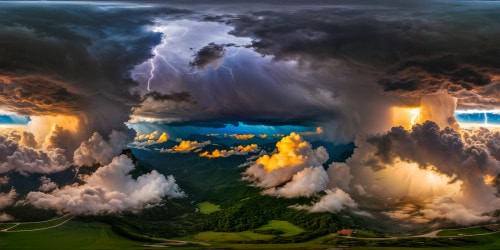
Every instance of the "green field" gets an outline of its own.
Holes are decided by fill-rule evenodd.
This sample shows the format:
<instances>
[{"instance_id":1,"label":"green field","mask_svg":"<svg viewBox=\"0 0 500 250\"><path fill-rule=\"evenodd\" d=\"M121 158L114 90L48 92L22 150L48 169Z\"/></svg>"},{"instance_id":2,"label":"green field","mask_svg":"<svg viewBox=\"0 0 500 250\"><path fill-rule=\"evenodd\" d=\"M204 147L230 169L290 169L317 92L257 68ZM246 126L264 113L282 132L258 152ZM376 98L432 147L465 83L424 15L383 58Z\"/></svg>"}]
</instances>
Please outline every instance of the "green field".
<instances>
[{"instance_id":1,"label":"green field","mask_svg":"<svg viewBox=\"0 0 500 250\"><path fill-rule=\"evenodd\" d=\"M220 210L220 206L210 202L206 201L198 204L198 208L200 209L200 213L205 214L209 214Z\"/></svg>"},{"instance_id":2,"label":"green field","mask_svg":"<svg viewBox=\"0 0 500 250\"><path fill-rule=\"evenodd\" d=\"M43 230L27 232L0 232L0 249L142 249L145 243L133 241L118 235L111 230L111 226L102 223L96 222L87 223L75 221L70 221L62 225L54 228Z\"/></svg>"},{"instance_id":3,"label":"green field","mask_svg":"<svg viewBox=\"0 0 500 250\"><path fill-rule=\"evenodd\" d=\"M274 235L267 235L255 233L249 231L237 232L215 232L209 231L207 232L202 232L195 235L194 236L195 239L204 241L215 242L250 242L258 240L262 240L264 241L269 240L275 237Z\"/></svg>"},{"instance_id":4,"label":"green field","mask_svg":"<svg viewBox=\"0 0 500 250\"><path fill-rule=\"evenodd\" d=\"M298 227L287 221L273 220L271 220L265 225L257 229L258 230L276 230L282 232L281 236L283 237L294 236L304 232L304 229Z\"/></svg>"},{"instance_id":5,"label":"green field","mask_svg":"<svg viewBox=\"0 0 500 250\"><path fill-rule=\"evenodd\" d=\"M72 217L71 215L66 215L64 216L45 221L38 222L34 222L20 223L16 226L9 229L8 231L10 232L15 231L34 230L38 230L53 227L65 222L66 221Z\"/></svg>"},{"instance_id":6,"label":"green field","mask_svg":"<svg viewBox=\"0 0 500 250\"><path fill-rule=\"evenodd\" d=\"M383 238L388 237L382 233L376 232L369 230L365 230L357 229L355 234L351 235L354 237L361 238Z\"/></svg>"},{"instance_id":7,"label":"green field","mask_svg":"<svg viewBox=\"0 0 500 250\"><path fill-rule=\"evenodd\" d=\"M6 229L11 227L17 224L18 223L0 223L0 230Z\"/></svg>"},{"instance_id":8,"label":"green field","mask_svg":"<svg viewBox=\"0 0 500 250\"><path fill-rule=\"evenodd\" d=\"M438 233L437 235L440 236L451 236L468 235L472 235L481 234L490 233L492 232L481 227L473 227L475 228L457 229L452 229L444 230Z\"/></svg>"},{"instance_id":9,"label":"green field","mask_svg":"<svg viewBox=\"0 0 500 250\"><path fill-rule=\"evenodd\" d=\"M79 221L70 221L62 225L54 228L43 230L27 232L0 232L0 249L75 249L75 245L79 249L149 249L148 245L153 244L143 242L133 241L116 234L109 225L97 222L91 222L87 223ZM332 243L341 238L332 236L325 236L303 243L277 244L266 244L244 243L257 240L268 240L276 236L258 234L247 231L238 233L214 232L205 232L195 235L194 238L208 243L212 248L255 249L322 249L334 247L345 244L345 242ZM422 242L443 242L444 240L453 241L459 238L427 238L419 238L396 240L360 240L369 244L362 246L357 246L351 245L350 249L362 249L383 250L388 249L395 250L399 249L406 250L415 250L413 249L425 250L438 249L434 247L413 245L409 247L403 245L409 242L415 243ZM500 232L495 234L487 235L464 237L477 243L476 245L460 246L445 246L445 249L458 250L472 249L483 250L496 250L500 249ZM370 243L385 241L395 243L390 247L382 247L374 246ZM198 247L188 247L182 246L176 249L192 249L205 248L208 246ZM151 249L156 249L161 244L156 244L157 247ZM239 244L234 242L240 242L246 244ZM276 222L269 224L276 225Z\"/></svg>"}]
</instances>

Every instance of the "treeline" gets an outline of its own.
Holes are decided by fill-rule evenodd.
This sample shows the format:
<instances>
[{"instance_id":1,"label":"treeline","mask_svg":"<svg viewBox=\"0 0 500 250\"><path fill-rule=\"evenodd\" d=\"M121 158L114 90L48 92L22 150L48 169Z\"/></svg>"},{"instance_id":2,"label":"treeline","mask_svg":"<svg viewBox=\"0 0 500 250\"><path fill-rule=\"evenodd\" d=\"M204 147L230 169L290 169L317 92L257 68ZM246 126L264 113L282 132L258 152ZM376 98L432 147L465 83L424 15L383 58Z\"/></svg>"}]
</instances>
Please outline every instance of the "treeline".
<instances>
[{"instance_id":1,"label":"treeline","mask_svg":"<svg viewBox=\"0 0 500 250\"><path fill-rule=\"evenodd\" d=\"M266 196L256 195L239 201L231 202L222 205L222 210L207 215L203 215L203 223L200 229L204 231L237 232L255 229L266 224L270 220L283 220L288 221L306 230L304 233L291 237L285 237L277 236L272 240L267 242L277 243L296 242L306 241L320 236L335 232L344 227L347 226L337 215L329 213L310 213L306 211L298 210L289 207L295 204L300 204L309 203L310 199L283 199ZM268 234L277 235L275 231Z\"/></svg>"}]
</instances>

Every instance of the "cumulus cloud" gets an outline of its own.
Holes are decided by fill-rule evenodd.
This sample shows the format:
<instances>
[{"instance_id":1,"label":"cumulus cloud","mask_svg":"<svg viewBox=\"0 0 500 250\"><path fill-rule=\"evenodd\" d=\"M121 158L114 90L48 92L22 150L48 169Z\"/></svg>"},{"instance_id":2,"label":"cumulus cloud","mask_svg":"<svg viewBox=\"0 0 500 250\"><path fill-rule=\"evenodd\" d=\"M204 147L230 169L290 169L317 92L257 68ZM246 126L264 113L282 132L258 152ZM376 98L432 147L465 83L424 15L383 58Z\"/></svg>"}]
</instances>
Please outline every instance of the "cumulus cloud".
<instances>
[{"instance_id":1,"label":"cumulus cloud","mask_svg":"<svg viewBox=\"0 0 500 250\"><path fill-rule=\"evenodd\" d=\"M13 204L14 204L15 200L15 199L18 195L15 189L11 188L9 192L5 193L0 193L0 210L4 208ZM14 218L10 215L9 214L0 212L0 222L13 220ZM9 179L7 176L2 176L4 177L0 177L0 187L8 183Z\"/></svg>"},{"instance_id":2,"label":"cumulus cloud","mask_svg":"<svg viewBox=\"0 0 500 250\"><path fill-rule=\"evenodd\" d=\"M230 136L236 139L241 140L245 140L254 138L256 136L253 134L231 134Z\"/></svg>"},{"instance_id":3,"label":"cumulus cloud","mask_svg":"<svg viewBox=\"0 0 500 250\"><path fill-rule=\"evenodd\" d=\"M1 213L0 216L0 222L10 221L14 219L15 218L10 215L5 213Z\"/></svg>"},{"instance_id":4,"label":"cumulus cloud","mask_svg":"<svg viewBox=\"0 0 500 250\"><path fill-rule=\"evenodd\" d=\"M37 148L38 144L33 133L25 131L23 131L21 135L21 140L20 138L19 144L24 146L33 148Z\"/></svg>"},{"instance_id":5,"label":"cumulus cloud","mask_svg":"<svg viewBox=\"0 0 500 250\"><path fill-rule=\"evenodd\" d=\"M2 209L8 206L13 204L18 194L17 194L16 190L12 188L9 192L5 193L0 193L0 209Z\"/></svg>"},{"instance_id":6,"label":"cumulus cloud","mask_svg":"<svg viewBox=\"0 0 500 250\"><path fill-rule=\"evenodd\" d=\"M264 155L257 159L253 165L246 169L244 178L252 181L257 186L265 188L272 188L290 181L295 174L306 168L316 167L320 166L328 160L328 154L325 148L319 146L317 149L313 149L310 143L306 141L297 133L291 133L290 135L282 138L276 145L277 152L270 155Z\"/></svg>"},{"instance_id":7,"label":"cumulus cloud","mask_svg":"<svg viewBox=\"0 0 500 250\"><path fill-rule=\"evenodd\" d=\"M180 143L172 148L168 149L162 149L161 152L174 153L187 153L193 151L198 151L205 147L206 146L211 144L211 141L207 141L201 142L196 141L182 140Z\"/></svg>"},{"instance_id":8,"label":"cumulus cloud","mask_svg":"<svg viewBox=\"0 0 500 250\"><path fill-rule=\"evenodd\" d=\"M1 176L0 179L0 188L2 185L6 185L9 181L10 178L7 176Z\"/></svg>"},{"instance_id":9,"label":"cumulus cloud","mask_svg":"<svg viewBox=\"0 0 500 250\"><path fill-rule=\"evenodd\" d=\"M96 132L92 136L89 140L82 142L80 146L74 153L74 161L76 165L83 166L90 166L96 163L103 165L107 164L117 155L123 150L128 143L132 141L133 136L130 133L114 131L109 135L109 140L105 140L100 134Z\"/></svg>"},{"instance_id":10,"label":"cumulus cloud","mask_svg":"<svg viewBox=\"0 0 500 250\"><path fill-rule=\"evenodd\" d=\"M50 179L50 178L46 176L42 176L41 178L40 176L41 185L39 188L40 191L47 192L51 191L57 188L59 186L54 182Z\"/></svg>"},{"instance_id":11,"label":"cumulus cloud","mask_svg":"<svg viewBox=\"0 0 500 250\"><path fill-rule=\"evenodd\" d=\"M70 164L64 155L64 150L58 148L45 151L34 149L30 147L25 147L1 134L0 136L0 173L6 173L10 171L15 171L23 174L36 173L40 173L47 174L61 171L67 168Z\"/></svg>"},{"instance_id":12,"label":"cumulus cloud","mask_svg":"<svg viewBox=\"0 0 500 250\"><path fill-rule=\"evenodd\" d=\"M322 191L327 192L319 200L311 205L296 205L295 208L308 210L314 212L330 212L334 213L346 208L353 209L357 209L357 204L350 196L340 188L348 189L349 182L352 177L349 171L349 167L343 163L333 163L329 166L328 171L324 169L323 164L327 161L329 156L325 148L321 147L313 149L310 143L306 141L297 133L291 133L290 135L282 138L276 145L276 151L270 155L265 154L256 159L246 170L243 178L252 181L255 186L264 188L263 194L287 198L319 196Z\"/></svg>"},{"instance_id":13,"label":"cumulus cloud","mask_svg":"<svg viewBox=\"0 0 500 250\"><path fill-rule=\"evenodd\" d=\"M314 167L306 168L299 172L294 175L291 180L282 186L272 188L264 190L264 194L277 196L289 198L296 197L309 197L323 190L327 187L329 181L328 176L326 172L322 166Z\"/></svg>"},{"instance_id":14,"label":"cumulus cloud","mask_svg":"<svg viewBox=\"0 0 500 250\"><path fill-rule=\"evenodd\" d=\"M313 212L328 212L335 213L340 211L345 208L356 209L358 205L350 196L349 194L340 189L325 189L326 195L322 196L320 200L310 206L305 205L297 206L295 208L307 210Z\"/></svg>"},{"instance_id":15,"label":"cumulus cloud","mask_svg":"<svg viewBox=\"0 0 500 250\"><path fill-rule=\"evenodd\" d=\"M334 162L335 163L330 164L327 170L329 180L328 187L331 188L338 188L347 191L349 191L350 187L349 186L351 181L353 177L350 171L350 167L347 164Z\"/></svg>"},{"instance_id":16,"label":"cumulus cloud","mask_svg":"<svg viewBox=\"0 0 500 250\"><path fill-rule=\"evenodd\" d=\"M168 141L169 137L167 133L165 132L160 133L160 132L156 130L148 134L144 134L138 133L134 139L133 145L140 147L147 145L150 145L158 143L162 143Z\"/></svg>"},{"instance_id":17,"label":"cumulus cloud","mask_svg":"<svg viewBox=\"0 0 500 250\"><path fill-rule=\"evenodd\" d=\"M137 211L148 205L158 204L164 197L177 198L184 197L184 194L176 183L173 176L165 177L154 170L149 173L144 174L135 179L129 174L135 167L131 159L124 155L114 157L111 163L98 169L96 172L84 179L85 184L77 185L77 184L56 189L50 193L36 192L29 192L25 200L38 207L56 209L60 211L75 214L100 214L117 213L125 211Z\"/></svg>"},{"instance_id":18,"label":"cumulus cloud","mask_svg":"<svg viewBox=\"0 0 500 250\"><path fill-rule=\"evenodd\" d=\"M385 203L400 208L385 213L391 218L402 219L410 218L412 222L425 223L434 220L448 220L462 225L483 222L492 218L482 215L497 208L500 203L498 196L499 190L493 182L487 181L487 176L497 176L500 171L499 161L495 157L495 146L498 140L497 133L483 128L472 132L464 131L457 131L449 127L441 128L434 122L427 121L422 124L415 124L411 130L407 130L401 127L395 127L386 133L364 137L358 137L354 154L345 163L350 167L353 177L352 184L359 195L372 198L385 199ZM411 204L401 207L399 203L409 199Z\"/></svg>"},{"instance_id":19,"label":"cumulus cloud","mask_svg":"<svg viewBox=\"0 0 500 250\"><path fill-rule=\"evenodd\" d=\"M247 155L250 153L257 153L260 149L257 144L251 144L249 145L244 145L246 146L240 145L236 146L232 146L230 150L223 150L215 149L214 151L210 152L207 151L200 154L201 157L214 158L225 157L229 157L233 155Z\"/></svg>"}]
</instances>

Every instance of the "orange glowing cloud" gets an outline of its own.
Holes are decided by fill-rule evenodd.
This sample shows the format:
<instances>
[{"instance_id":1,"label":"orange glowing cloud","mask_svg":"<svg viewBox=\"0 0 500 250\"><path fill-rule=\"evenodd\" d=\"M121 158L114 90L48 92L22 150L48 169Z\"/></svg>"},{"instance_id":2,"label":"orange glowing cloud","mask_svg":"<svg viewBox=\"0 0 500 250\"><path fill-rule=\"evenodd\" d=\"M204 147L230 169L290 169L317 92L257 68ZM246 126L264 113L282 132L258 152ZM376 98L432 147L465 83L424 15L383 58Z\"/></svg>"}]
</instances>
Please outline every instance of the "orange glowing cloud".
<instances>
[{"instance_id":1,"label":"orange glowing cloud","mask_svg":"<svg viewBox=\"0 0 500 250\"><path fill-rule=\"evenodd\" d=\"M193 151L197 151L210 144L211 144L211 141L207 141L201 142L195 141L183 140L177 145L170 149L164 149L160 150L163 152L174 153L187 153Z\"/></svg>"},{"instance_id":2,"label":"orange glowing cloud","mask_svg":"<svg viewBox=\"0 0 500 250\"><path fill-rule=\"evenodd\" d=\"M281 168L289 167L293 167L305 164L317 166L323 164L315 160L315 164L310 164L309 161L318 158L325 159L329 158L323 148L320 152L312 150L310 143L306 141L297 133L291 133L290 135L282 138L276 145L278 153L271 155L265 155L257 159L256 163L261 165L268 171L272 171ZM323 153L327 155L325 157Z\"/></svg>"},{"instance_id":3,"label":"orange glowing cloud","mask_svg":"<svg viewBox=\"0 0 500 250\"><path fill-rule=\"evenodd\" d=\"M231 136L239 140L245 140L254 138L256 136L253 134L232 134Z\"/></svg>"},{"instance_id":4,"label":"orange glowing cloud","mask_svg":"<svg viewBox=\"0 0 500 250\"><path fill-rule=\"evenodd\" d=\"M136 142L149 144L160 143L168 141L169 136L168 135L166 132L162 132L161 135L159 131L153 131L152 133L148 134L144 134L138 133L134 139Z\"/></svg>"},{"instance_id":5,"label":"orange glowing cloud","mask_svg":"<svg viewBox=\"0 0 500 250\"><path fill-rule=\"evenodd\" d=\"M236 147L231 147L231 149L229 150L222 150L216 149L210 153L208 151L200 154L201 157L214 158L224 157L228 157L234 155L246 155L250 153L255 153L259 151L260 149L257 144L252 144L248 145L245 146L241 145L240 145Z\"/></svg>"}]
</instances>

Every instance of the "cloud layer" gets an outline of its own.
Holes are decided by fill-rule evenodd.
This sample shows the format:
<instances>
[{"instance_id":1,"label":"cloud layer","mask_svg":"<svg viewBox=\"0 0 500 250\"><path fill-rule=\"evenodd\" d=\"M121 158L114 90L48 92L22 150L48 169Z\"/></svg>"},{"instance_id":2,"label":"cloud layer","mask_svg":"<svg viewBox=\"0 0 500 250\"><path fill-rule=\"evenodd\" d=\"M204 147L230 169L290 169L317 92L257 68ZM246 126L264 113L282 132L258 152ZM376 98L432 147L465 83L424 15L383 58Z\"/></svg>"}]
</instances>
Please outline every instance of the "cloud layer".
<instances>
[{"instance_id":1,"label":"cloud layer","mask_svg":"<svg viewBox=\"0 0 500 250\"><path fill-rule=\"evenodd\" d=\"M184 193L182 192L172 176L165 177L154 170L149 173L140 176L134 179L129 174L135 167L131 159L124 155L113 158L111 163L98 169L96 172L84 179L85 184L77 185L77 184L56 189L50 193L36 192L30 192L25 199L32 204L38 207L55 209L63 212L75 214L97 214L118 213L126 210L137 211L148 205L158 204L164 198L176 198L183 197Z\"/></svg>"}]
</instances>

